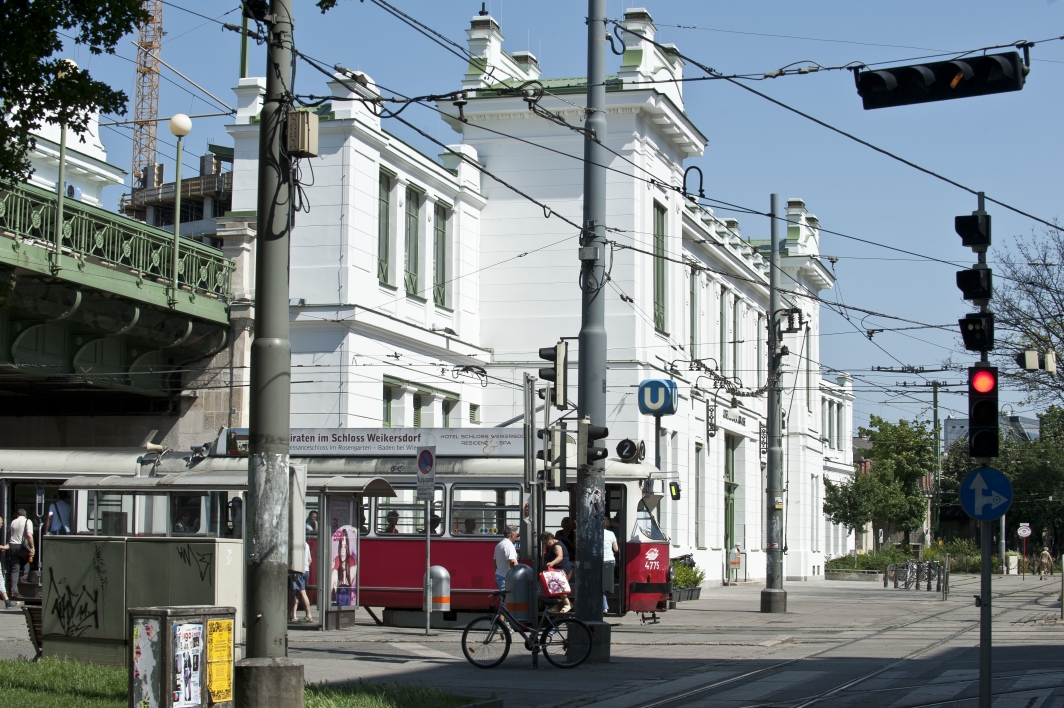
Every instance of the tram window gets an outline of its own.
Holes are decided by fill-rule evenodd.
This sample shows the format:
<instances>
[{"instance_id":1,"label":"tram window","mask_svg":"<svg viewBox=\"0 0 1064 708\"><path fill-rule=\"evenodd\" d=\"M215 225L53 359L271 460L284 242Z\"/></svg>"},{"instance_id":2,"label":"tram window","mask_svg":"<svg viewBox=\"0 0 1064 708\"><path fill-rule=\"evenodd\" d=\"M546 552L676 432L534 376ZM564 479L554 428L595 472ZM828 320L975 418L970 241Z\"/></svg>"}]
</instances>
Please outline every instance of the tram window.
<instances>
[{"instance_id":1,"label":"tram window","mask_svg":"<svg viewBox=\"0 0 1064 708\"><path fill-rule=\"evenodd\" d=\"M637 524L640 533L651 540L668 541L668 538L660 529L657 522L644 503L640 501L637 512Z\"/></svg>"},{"instance_id":2,"label":"tram window","mask_svg":"<svg viewBox=\"0 0 1064 708\"><path fill-rule=\"evenodd\" d=\"M203 521L203 513L207 496L202 494L192 495L186 495L172 494L171 499L171 534L176 536L193 535L203 535L205 531Z\"/></svg>"},{"instance_id":3,"label":"tram window","mask_svg":"<svg viewBox=\"0 0 1064 708\"><path fill-rule=\"evenodd\" d=\"M451 534L465 536L476 535L501 535L506 526L518 527L521 516L521 498L520 489L516 487L456 487L452 488L451 520L450 529Z\"/></svg>"},{"instance_id":4,"label":"tram window","mask_svg":"<svg viewBox=\"0 0 1064 708\"><path fill-rule=\"evenodd\" d=\"M379 535L425 535L425 503L417 500L416 488L395 488L395 497L377 497L375 507L375 532ZM437 486L434 495L432 514L432 527L435 535L443 535L442 523L443 497L444 491L442 486Z\"/></svg>"},{"instance_id":5,"label":"tram window","mask_svg":"<svg viewBox=\"0 0 1064 708\"><path fill-rule=\"evenodd\" d=\"M565 528L576 528L569 524L576 521L570 511L570 492L566 490L547 490L545 494L545 530L553 532L556 536ZM570 533L568 531L562 535L563 539ZM569 548L570 552L575 549Z\"/></svg>"},{"instance_id":6,"label":"tram window","mask_svg":"<svg viewBox=\"0 0 1064 708\"><path fill-rule=\"evenodd\" d=\"M167 536L167 496L163 494L136 495L136 535L151 536Z\"/></svg>"},{"instance_id":7,"label":"tram window","mask_svg":"<svg viewBox=\"0 0 1064 708\"><path fill-rule=\"evenodd\" d=\"M89 495L91 526L96 535L113 536L133 535L132 521L133 517L133 495L125 494L116 494L97 493Z\"/></svg>"}]
</instances>

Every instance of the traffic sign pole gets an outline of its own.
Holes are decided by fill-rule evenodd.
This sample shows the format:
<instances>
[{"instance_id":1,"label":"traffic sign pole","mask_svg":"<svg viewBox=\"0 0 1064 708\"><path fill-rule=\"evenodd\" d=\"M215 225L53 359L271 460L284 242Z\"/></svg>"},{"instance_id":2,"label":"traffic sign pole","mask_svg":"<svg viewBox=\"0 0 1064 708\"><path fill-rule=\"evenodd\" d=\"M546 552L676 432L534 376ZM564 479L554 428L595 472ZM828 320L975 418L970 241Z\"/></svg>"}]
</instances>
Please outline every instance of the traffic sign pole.
<instances>
[{"instance_id":1,"label":"traffic sign pole","mask_svg":"<svg viewBox=\"0 0 1064 708\"><path fill-rule=\"evenodd\" d=\"M980 643L979 708L992 708L992 673L991 664L992 658L991 617L991 581L992 521L986 520L981 522L981 547L982 555L980 609Z\"/></svg>"},{"instance_id":2,"label":"traffic sign pole","mask_svg":"<svg viewBox=\"0 0 1064 708\"><path fill-rule=\"evenodd\" d=\"M432 530L431 515L432 505L434 494L434 482L436 450L435 446L417 448L417 463L418 497L425 500L425 531L426 537L425 554L425 575L424 588L426 621L425 626L425 635L429 637L431 624L432 589L430 551Z\"/></svg>"}]
</instances>

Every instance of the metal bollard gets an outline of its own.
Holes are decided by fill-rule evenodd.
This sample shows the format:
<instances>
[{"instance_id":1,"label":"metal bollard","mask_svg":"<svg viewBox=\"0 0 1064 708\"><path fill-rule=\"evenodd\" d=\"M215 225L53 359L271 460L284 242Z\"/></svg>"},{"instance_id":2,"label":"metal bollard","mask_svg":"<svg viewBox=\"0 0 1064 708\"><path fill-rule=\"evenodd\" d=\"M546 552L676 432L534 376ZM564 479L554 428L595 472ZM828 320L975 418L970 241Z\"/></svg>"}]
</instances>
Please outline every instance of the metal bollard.
<instances>
[{"instance_id":1,"label":"metal bollard","mask_svg":"<svg viewBox=\"0 0 1064 708\"><path fill-rule=\"evenodd\" d=\"M932 575L932 566L930 560L927 565L927 578L926 591L931 592Z\"/></svg>"},{"instance_id":2,"label":"metal bollard","mask_svg":"<svg viewBox=\"0 0 1064 708\"><path fill-rule=\"evenodd\" d=\"M888 575L890 567L888 563L884 568L883 581L883 587L886 588L888 587Z\"/></svg>"},{"instance_id":3,"label":"metal bollard","mask_svg":"<svg viewBox=\"0 0 1064 708\"><path fill-rule=\"evenodd\" d=\"M897 575L898 568L896 563L893 567L894 571L893 573L894 585L894 589L898 589L899 586L898 581L898 573Z\"/></svg>"}]
</instances>

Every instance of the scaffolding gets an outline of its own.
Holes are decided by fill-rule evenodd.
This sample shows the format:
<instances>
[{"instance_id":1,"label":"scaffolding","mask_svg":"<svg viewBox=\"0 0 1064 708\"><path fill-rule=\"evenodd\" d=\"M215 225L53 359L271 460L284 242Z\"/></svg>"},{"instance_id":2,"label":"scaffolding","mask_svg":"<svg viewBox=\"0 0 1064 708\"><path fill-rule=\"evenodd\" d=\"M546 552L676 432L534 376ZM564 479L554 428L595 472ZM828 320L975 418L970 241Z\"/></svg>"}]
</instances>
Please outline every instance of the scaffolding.
<instances>
[{"instance_id":1,"label":"scaffolding","mask_svg":"<svg viewBox=\"0 0 1064 708\"><path fill-rule=\"evenodd\" d=\"M157 149L157 121L159 97L161 47L163 34L162 25L163 0L143 0L143 8L148 14L148 19L139 26L137 46L136 79L134 117L134 141L132 162L133 180L132 189L160 186L161 176L155 173ZM146 171L151 166L152 175L148 175Z\"/></svg>"}]
</instances>

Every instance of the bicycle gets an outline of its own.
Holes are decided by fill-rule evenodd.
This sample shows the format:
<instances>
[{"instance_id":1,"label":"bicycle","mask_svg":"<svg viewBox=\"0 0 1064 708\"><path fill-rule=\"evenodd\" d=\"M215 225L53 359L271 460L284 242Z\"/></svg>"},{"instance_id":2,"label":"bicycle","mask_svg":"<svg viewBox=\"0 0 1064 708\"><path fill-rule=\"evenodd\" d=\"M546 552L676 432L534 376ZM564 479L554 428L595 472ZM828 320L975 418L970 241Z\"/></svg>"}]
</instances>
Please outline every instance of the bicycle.
<instances>
[{"instance_id":1,"label":"bicycle","mask_svg":"<svg viewBox=\"0 0 1064 708\"><path fill-rule=\"evenodd\" d=\"M590 627L582 621L571 617L557 617L545 612L541 615L538 625L534 628L519 621L502 605L501 598L506 591L496 591L490 594L501 599L493 615L478 617L469 622L462 635L462 650L468 661L476 667L486 669L498 666L508 655L512 642L511 627L521 635L526 649L532 652L534 658L541 649L547 661L559 668L576 668L591 655L592 639ZM560 601L555 598L545 598L546 605L555 605Z\"/></svg>"}]
</instances>

